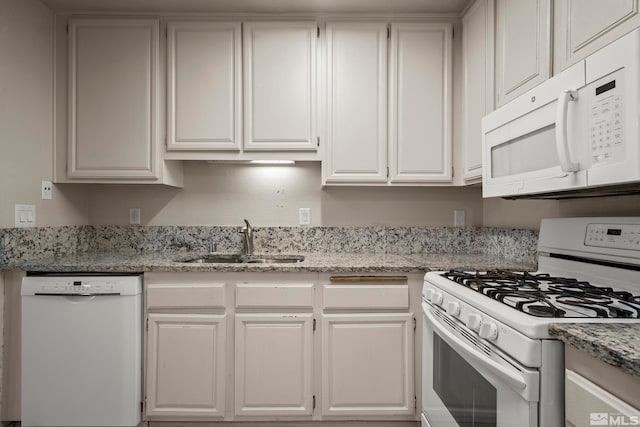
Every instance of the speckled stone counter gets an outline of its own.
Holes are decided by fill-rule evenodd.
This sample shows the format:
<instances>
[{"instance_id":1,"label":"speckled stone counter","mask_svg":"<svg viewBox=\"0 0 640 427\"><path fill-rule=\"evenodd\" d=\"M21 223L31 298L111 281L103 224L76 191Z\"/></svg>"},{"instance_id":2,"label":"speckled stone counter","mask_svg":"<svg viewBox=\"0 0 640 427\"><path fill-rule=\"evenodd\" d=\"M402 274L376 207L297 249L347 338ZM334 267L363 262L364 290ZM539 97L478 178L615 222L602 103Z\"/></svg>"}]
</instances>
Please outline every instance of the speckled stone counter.
<instances>
[{"instance_id":1,"label":"speckled stone counter","mask_svg":"<svg viewBox=\"0 0 640 427\"><path fill-rule=\"evenodd\" d=\"M306 253L304 262L292 264L200 264L181 262L189 258L196 258L204 254L203 252L180 252L164 251L160 252L140 253L115 252L111 253L89 253L7 263L0 268L7 270L75 272L198 272L314 272L365 273L422 272L432 270L445 270L454 269L477 270L494 269L531 270L535 269L535 265L531 263L515 261L496 256L476 254L472 255L458 254L429 254L411 255L363 253Z\"/></svg>"},{"instance_id":2,"label":"speckled stone counter","mask_svg":"<svg viewBox=\"0 0 640 427\"><path fill-rule=\"evenodd\" d=\"M603 324L581 323L558 323L549 325L549 334L557 338L581 351L585 352L597 359L622 370L640 379L640 324L629 324L615 323Z\"/></svg>"},{"instance_id":3,"label":"speckled stone counter","mask_svg":"<svg viewBox=\"0 0 640 427\"><path fill-rule=\"evenodd\" d=\"M515 259L531 264L536 263L537 232L531 230L463 227L330 227L321 226L317 227L255 227L254 234L256 251L263 253L343 253L415 255L441 253L454 254L482 254L509 259ZM238 252L242 246L242 237L237 227L227 226L66 226L62 227L45 227L0 229L0 267L26 260L68 256L86 253L118 253L122 252L153 253L172 251L209 252L213 246L219 252Z\"/></svg>"}]
</instances>

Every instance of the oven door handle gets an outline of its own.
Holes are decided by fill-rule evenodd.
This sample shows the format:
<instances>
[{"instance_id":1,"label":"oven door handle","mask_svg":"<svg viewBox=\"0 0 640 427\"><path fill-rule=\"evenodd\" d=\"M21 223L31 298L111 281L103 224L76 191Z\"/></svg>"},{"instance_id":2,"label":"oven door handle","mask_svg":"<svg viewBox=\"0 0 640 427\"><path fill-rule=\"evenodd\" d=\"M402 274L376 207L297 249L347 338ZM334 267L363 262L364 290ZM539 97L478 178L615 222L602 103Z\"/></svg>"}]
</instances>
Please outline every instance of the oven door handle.
<instances>
[{"instance_id":1,"label":"oven door handle","mask_svg":"<svg viewBox=\"0 0 640 427\"><path fill-rule=\"evenodd\" d=\"M422 305L423 312L434 328L441 336L445 340L460 353L464 354L475 361L479 362L498 376L516 390L525 390L527 383L522 375L518 375L512 371L507 369L467 344L462 340L445 329L429 310L425 302Z\"/></svg>"}]
</instances>

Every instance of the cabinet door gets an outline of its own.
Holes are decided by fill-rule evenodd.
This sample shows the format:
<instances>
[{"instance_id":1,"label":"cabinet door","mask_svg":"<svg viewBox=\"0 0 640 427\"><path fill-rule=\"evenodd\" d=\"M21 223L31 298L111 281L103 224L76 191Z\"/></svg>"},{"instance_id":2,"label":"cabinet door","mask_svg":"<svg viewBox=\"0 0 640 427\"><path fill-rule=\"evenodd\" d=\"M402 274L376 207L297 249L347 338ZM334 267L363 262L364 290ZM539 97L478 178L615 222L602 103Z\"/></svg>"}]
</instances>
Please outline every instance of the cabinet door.
<instances>
[{"instance_id":1,"label":"cabinet door","mask_svg":"<svg viewBox=\"0 0 640 427\"><path fill-rule=\"evenodd\" d=\"M148 314L146 400L147 415L151 417L161 416L168 417L223 417L225 406L225 356L226 324L224 315L174 314L154 314Z\"/></svg>"},{"instance_id":2,"label":"cabinet door","mask_svg":"<svg viewBox=\"0 0 640 427\"><path fill-rule=\"evenodd\" d=\"M551 27L551 21L550 0L529 0L523 1L497 0L496 23L496 103L500 106L544 81L550 77L551 63L550 37Z\"/></svg>"},{"instance_id":3,"label":"cabinet door","mask_svg":"<svg viewBox=\"0 0 640 427\"><path fill-rule=\"evenodd\" d=\"M482 141L481 118L494 109L494 0L477 0L462 18L463 31L462 36L463 64L463 122L462 133L463 155L463 177L465 181L482 178Z\"/></svg>"},{"instance_id":4,"label":"cabinet door","mask_svg":"<svg viewBox=\"0 0 640 427\"><path fill-rule=\"evenodd\" d=\"M69 21L69 117L68 176L72 178L158 178L159 172L157 153L158 62L159 20L141 19L75 19Z\"/></svg>"},{"instance_id":5,"label":"cabinet door","mask_svg":"<svg viewBox=\"0 0 640 427\"><path fill-rule=\"evenodd\" d=\"M245 127L244 150L316 150L315 131L316 80L316 54L317 24L313 22L245 22L244 27L244 49L245 113L244 117Z\"/></svg>"},{"instance_id":6,"label":"cabinet door","mask_svg":"<svg viewBox=\"0 0 640 427\"><path fill-rule=\"evenodd\" d=\"M218 22L193 21L189 22L168 22L167 27L168 48L167 91L167 150L239 150L241 135L241 24L237 22Z\"/></svg>"},{"instance_id":7,"label":"cabinet door","mask_svg":"<svg viewBox=\"0 0 640 427\"><path fill-rule=\"evenodd\" d=\"M310 416L313 410L312 397L312 314L237 314L235 325L235 412L236 416Z\"/></svg>"},{"instance_id":8,"label":"cabinet door","mask_svg":"<svg viewBox=\"0 0 640 427\"><path fill-rule=\"evenodd\" d=\"M559 72L632 30L640 26L639 0L554 0L554 74Z\"/></svg>"},{"instance_id":9,"label":"cabinet door","mask_svg":"<svg viewBox=\"0 0 640 427\"><path fill-rule=\"evenodd\" d=\"M451 24L437 23L392 23L391 28L391 44L389 68L389 162L391 182L449 182L452 178L452 131L451 118L452 84L451 80L452 30Z\"/></svg>"},{"instance_id":10,"label":"cabinet door","mask_svg":"<svg viewBox=\"0 0 640 427\"><path fill-rule=\"evenodd\" d=\"M415 412L413 343L414 337L412 314L339 314L341 315L323 315L322 334L322 415L409 415Z\"/></svg>"},{"instance_id":11,"label":"cabinet door","mask_svg":"<svg viewBox=\"0 0 640 427\"><path fill-rule=\"evenodd\" d=\"M328 23L326 28L327 42L327 61L328 143L323 164L323 181L327 183L346 182L378 183L387 181L386 161L387 131L387 23L356 23L342 22L340 23Z\"/></svg>"}]
</instances>

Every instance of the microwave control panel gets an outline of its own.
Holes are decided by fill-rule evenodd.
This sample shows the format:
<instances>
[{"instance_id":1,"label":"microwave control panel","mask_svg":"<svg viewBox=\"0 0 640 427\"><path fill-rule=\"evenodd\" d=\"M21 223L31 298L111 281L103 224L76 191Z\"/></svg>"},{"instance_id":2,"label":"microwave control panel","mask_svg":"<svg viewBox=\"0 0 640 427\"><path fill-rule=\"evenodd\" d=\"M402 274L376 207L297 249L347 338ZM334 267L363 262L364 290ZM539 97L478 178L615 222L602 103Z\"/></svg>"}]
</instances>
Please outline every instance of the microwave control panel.
<instances>
[{"instance_id":1,"label":"microwave control panel","mask_svg":"<svg viewBox=\"0 0 640 427\"><path fill-rule=\"evenodd\" d=\"M592 223L587 225L585 240L585 246L591 246L618 249L623 249L640 250L640 225L628 224L596 224Z\"/></svg>"},{"instance_id":2,"label":"microwave control panel","mask_svg":"<svg viewBox=\"0 0 640 427\"><path fill-rule=\"evenodd\" d=\"M612 163L623 160L624 152L624 146L623 107L624 103L623 94L624 85L623 78L623 69L588 85L589 105L590 147L590 160L592 165Z\"/></svg>"}]
</instances>

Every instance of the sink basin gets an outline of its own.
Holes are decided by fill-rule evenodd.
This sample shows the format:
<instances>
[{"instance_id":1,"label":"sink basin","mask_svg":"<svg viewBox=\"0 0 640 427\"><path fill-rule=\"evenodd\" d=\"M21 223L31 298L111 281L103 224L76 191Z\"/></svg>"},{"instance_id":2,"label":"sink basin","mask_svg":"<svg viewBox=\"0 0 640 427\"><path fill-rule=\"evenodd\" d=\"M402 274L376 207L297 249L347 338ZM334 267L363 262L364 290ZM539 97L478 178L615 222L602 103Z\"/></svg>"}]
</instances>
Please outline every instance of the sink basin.
<instances>
[{"instance_id":1,"label":"sink basin","mask_svg":"<svg viewBox=\"0 0 640 427\"><path fill-rule=\"evenodd\" d=\"M212 254L196 258L179 260L177 262L195 263L199 264L220 263L243 263L247 264L252 263L262 263L266 264L281 263L298 263L304 261L304 256L298 255L236 255Z\"/></svg>"},{"instance_id":2,"label":"sink basin","mask_svg":"<svg viewBox=\"0 0 640 427\"><path fill-rule=\"evenodd\" d=\"M250 257L242 261L248 263L298 263L304 261L304 256L288 255L281 256L268 256Z\"/></svg>"},{"instance_id":3,"label":"sink basin","mask_svg":"<svg viewBox=\"0 0 640 427\"><path fill-rule=\"evenodd\" d=\"M205 256L197 258L183 260L179 260L180 262L195 263L205 264L206 263L242 263L243 261L241 255L205 255Z\"/></svg>"}]
</instances>

